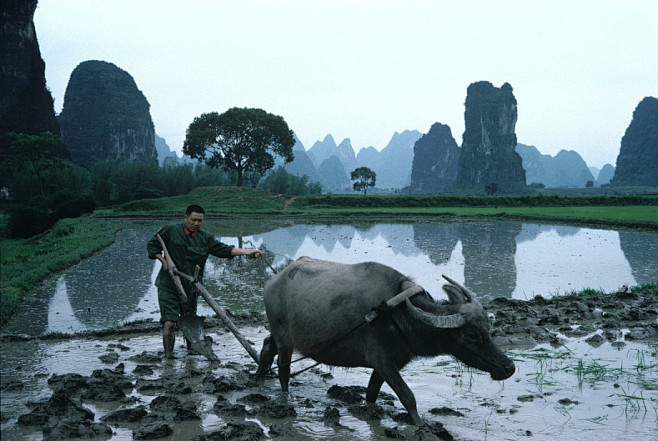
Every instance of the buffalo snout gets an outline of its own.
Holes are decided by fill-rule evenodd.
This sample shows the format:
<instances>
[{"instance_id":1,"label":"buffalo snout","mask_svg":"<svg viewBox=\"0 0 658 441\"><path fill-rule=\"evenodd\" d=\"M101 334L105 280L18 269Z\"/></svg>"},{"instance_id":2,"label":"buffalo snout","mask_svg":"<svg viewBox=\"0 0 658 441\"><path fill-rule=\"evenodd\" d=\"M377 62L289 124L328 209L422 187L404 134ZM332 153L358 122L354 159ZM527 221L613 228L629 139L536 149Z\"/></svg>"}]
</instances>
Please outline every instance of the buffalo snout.
<instances>
[{"instance_id":1,"label":"buffalo snout","mask_svg":"<svg viewBox=\"0 0 658 441\"><path fill-rule=\"evenodd\" d=\"M496 366L490 372L491 378L498 381L507 379L512 376L515 372L515 367L514 362L510 359L506 357L508 359L500 365Z\"/></svg>"}]
</instances>

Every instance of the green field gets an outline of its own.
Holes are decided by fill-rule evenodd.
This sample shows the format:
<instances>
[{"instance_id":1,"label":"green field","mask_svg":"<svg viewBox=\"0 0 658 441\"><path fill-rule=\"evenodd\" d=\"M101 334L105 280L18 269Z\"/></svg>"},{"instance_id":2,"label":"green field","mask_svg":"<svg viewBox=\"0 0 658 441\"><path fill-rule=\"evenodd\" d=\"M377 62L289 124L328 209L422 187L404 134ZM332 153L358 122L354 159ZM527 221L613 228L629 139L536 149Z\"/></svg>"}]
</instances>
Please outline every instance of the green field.
<instances>
[{"instance_id":1,"label":"green field","mask_svg":"<svg viewBox=\"0 0 658 441\"><path fill-rule=\"evenodd\" d=\"M93 214L79 218L61 220L43 235L27 239L9 239L3 227L0 243L0 253L2 268L0 288L0 323L4 324L35 285L111 244L117 232L130 220L150 219L156 221L181 219L186 207L191 204L199 204L205 207L208 223L204 226L212 232L213 220L231 219L236 231L257 233L295 221L352 221L361 217L372 219L397 219L408 222L440 218L449 221L465 221L474 219L505 220L526 220L536 222L554 222L641 229L658 232L658 196L529 197L407 196L322 195L293 198L252 189L232 187L207 187L197 189L187 195L169 198L138 200L116 207L96 210ZM2 214L2 226L7 225Z\"/></svg>"},{"instance_id":2,"label":"green field","mask_svg":"<svg viewBox=\"0 0 658 441\"><path fill-rule=\"evenodd\" d=\"M578 206L556 207L502 207L498 208L490 207L415 207L383 208L321 208L312 210L310 214L317 215L366 214L435 215L451 214L457 216L513 216L542 219L560 219L564 220L575 219L582 221L595 220L604 220L629 224L646 223L649 228L654 223L658 229L658 206L631 205L629 206Z\"/></svg>"}]
</instances>

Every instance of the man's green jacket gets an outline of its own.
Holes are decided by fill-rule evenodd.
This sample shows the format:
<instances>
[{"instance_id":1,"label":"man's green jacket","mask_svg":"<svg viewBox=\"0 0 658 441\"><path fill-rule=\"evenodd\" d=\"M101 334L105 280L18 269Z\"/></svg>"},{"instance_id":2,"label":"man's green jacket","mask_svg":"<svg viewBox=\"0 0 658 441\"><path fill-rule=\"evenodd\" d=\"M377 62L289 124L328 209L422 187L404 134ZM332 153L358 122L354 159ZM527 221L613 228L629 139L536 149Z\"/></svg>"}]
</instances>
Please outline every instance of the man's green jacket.
<instances>
[{"instance_id":1,"label":"man's green jacket","mask_svg":"<svg viewBox=\"0 0 658 441\"><path fill-rule=\"evenodd\" d=\"M200 229L196 234L189 232L186 228L184 223L177 223L165 226L157 232L162 238L178 270L193 276L197 264L201 269L198 281L202 280L205 262L210 254L222 258L232 258L231 253L234 246L222 243L210 233ZM175 292L176 288L169 274L161 268L155 283L158 288L165 289ZM155 259L155 254L163 254L161 246L155 234L147 243L148 258Z\"/></svg>"}]
</instances>

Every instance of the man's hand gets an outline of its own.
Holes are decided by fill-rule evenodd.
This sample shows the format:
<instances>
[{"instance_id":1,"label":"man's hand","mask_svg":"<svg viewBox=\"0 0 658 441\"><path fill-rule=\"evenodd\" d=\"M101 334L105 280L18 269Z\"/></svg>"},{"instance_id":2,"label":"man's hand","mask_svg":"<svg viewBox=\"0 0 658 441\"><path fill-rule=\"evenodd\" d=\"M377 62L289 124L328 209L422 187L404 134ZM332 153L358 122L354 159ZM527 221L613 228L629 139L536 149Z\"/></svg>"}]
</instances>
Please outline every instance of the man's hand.
<instances>
[{"instance_id":1,"label":"man's hand","mask_svg":"<svg viewBox=\"0 0 658 441\"><path fill-rule=\"evenodd\" d=\"M263 253L259 250L254 250L256 251L252 251L249 255L249 257L254 258L258 258L262 257Z\"/></svg>"}]
</instances>

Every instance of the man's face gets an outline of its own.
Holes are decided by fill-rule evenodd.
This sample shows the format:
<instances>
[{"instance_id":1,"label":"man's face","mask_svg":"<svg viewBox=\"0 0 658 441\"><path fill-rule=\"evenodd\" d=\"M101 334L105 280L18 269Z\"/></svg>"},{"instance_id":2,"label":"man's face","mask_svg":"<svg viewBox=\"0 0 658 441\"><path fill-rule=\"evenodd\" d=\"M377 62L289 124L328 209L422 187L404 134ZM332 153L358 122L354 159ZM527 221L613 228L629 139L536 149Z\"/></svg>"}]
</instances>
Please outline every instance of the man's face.
<instances>
[{"instance_id":1,"label":"man's face","mask_svg":"<svg viewBox=\"0 0 658 441\"><path fill-rule=\"evenodd\" d=\"M185 225L187 229L191 232L198 232L201 227L202 223L204 219L204 214L198 213L193 211L189 216L184 214Z\"/></svg>"}]
</instances>

